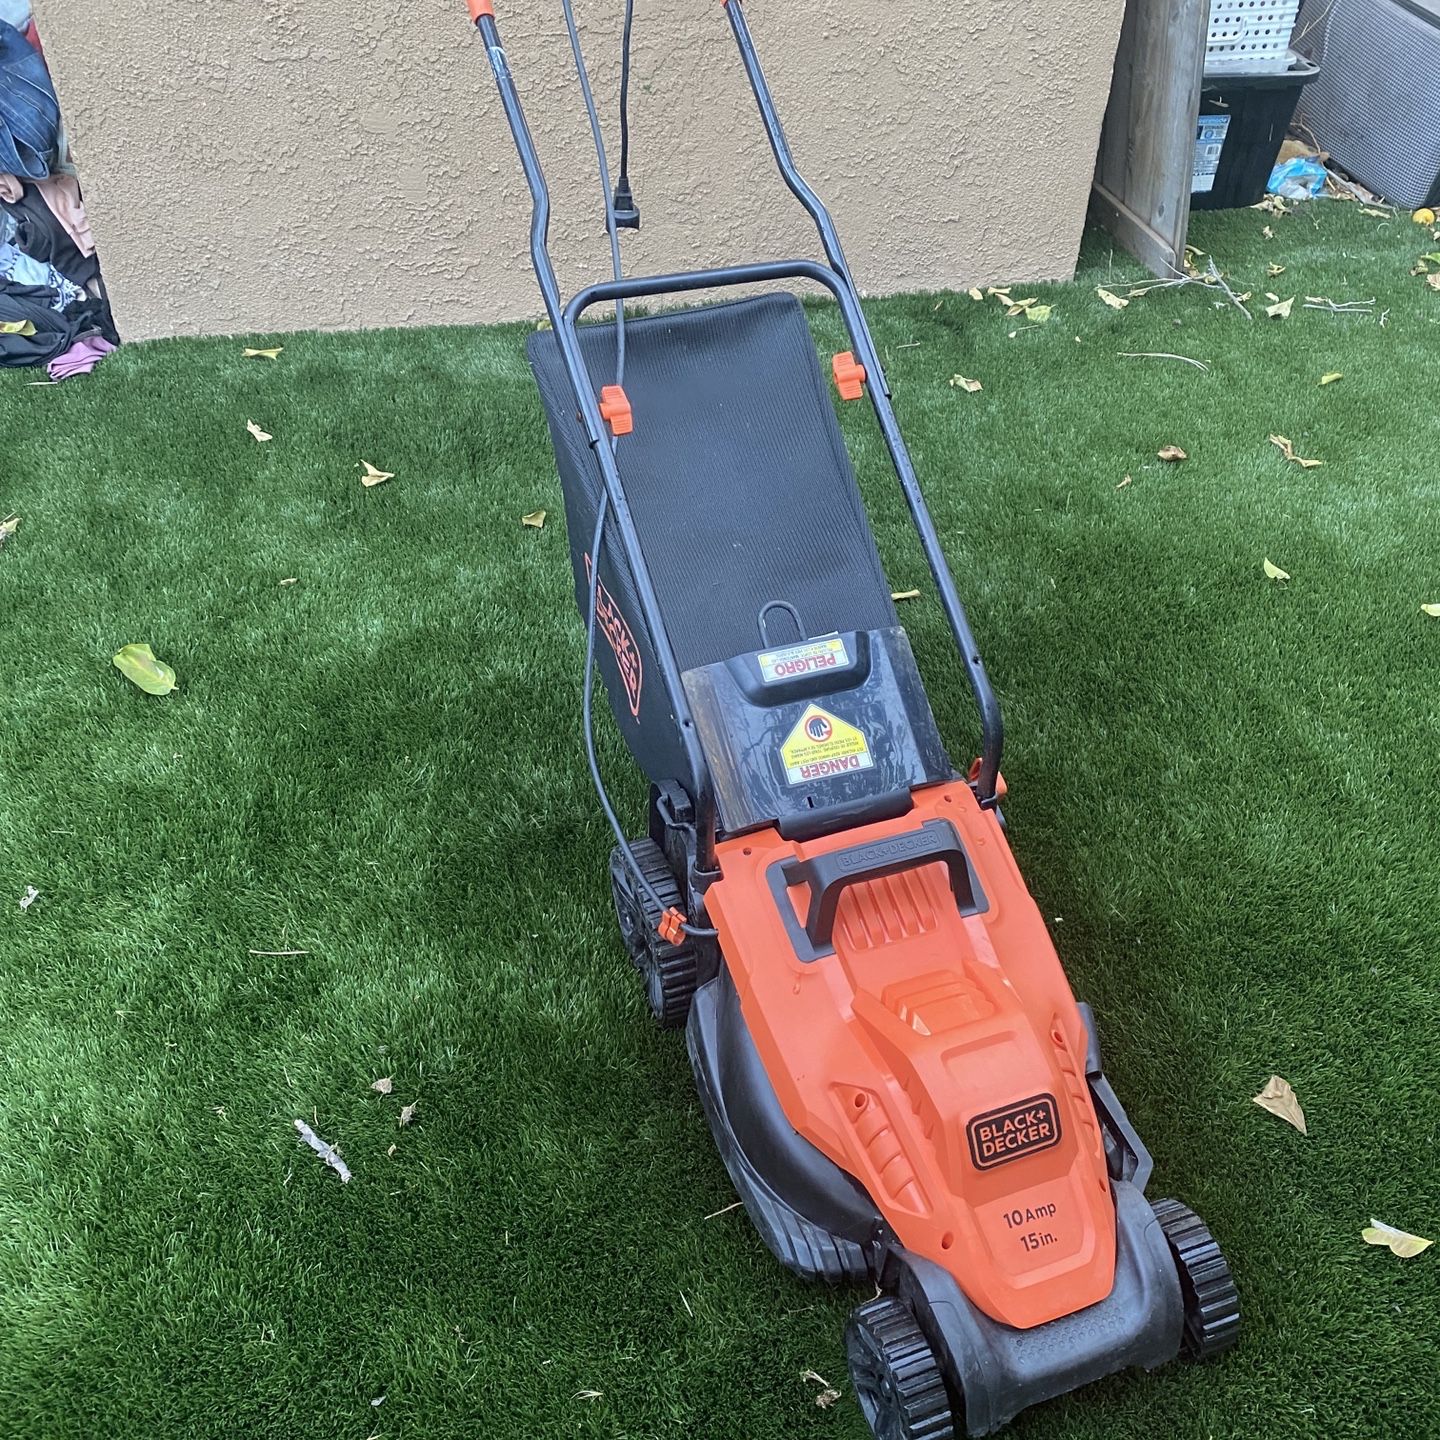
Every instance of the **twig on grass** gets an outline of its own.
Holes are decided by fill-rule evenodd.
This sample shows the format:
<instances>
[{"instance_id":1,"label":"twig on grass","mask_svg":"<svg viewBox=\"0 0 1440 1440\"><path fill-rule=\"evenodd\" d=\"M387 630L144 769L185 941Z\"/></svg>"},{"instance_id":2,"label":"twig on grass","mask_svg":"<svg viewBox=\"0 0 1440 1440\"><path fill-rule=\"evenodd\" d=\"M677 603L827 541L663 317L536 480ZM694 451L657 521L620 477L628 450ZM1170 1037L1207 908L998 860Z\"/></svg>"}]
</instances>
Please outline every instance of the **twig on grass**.
<instances>
[{"instance_id":1,"label":"twig on grass","mask_svg":"<svg viewBox=\"0 0 1440 1440\"><path fill-rule=\"evenodd\" d=\"M1214 284L1218 286L1235 306L1246 316L1247 320L1253 320L1253 315L1222 276L1212 257L1208 257L1207 274Z\"/></svg>"},{"instance_id":2,"label":"twig on grass","mask_svg":"<svg viewBox=\"0 0 1440 1440\"><path fill-rule=\"evenodd\" d=\"M1336 302L1327 297L1307 296L1303 307L1325 310L1335 314L1357 314L1368 315L1373 313L1373 308L1376 302L1374 298L1342 302Z\"/></svg>"},{"instance_id":3,"label":"twig on grass","mask_svg":"<svg viewBox=\"0 0 1440 1440\"><path fill-rule=\"evenodd\" d=\"M310 954L309 950L265 950L249 949L248 954L252 956L263 957L296 957Z\"/></svg>"},{"instance_id":4,"label":"twig on grass","mask_svg":"<svg viewBox=\"0 0 1440 1440\"><path fill-rule=\"evenodd\" d=\"M740 1207L742 1202L737 1200L731 1204L703 1217L703 1220L709 1220L723 1215Z\"/></svg>"},{"instance_id":5,"label":"twig on grass","mask_svg":"<svg viewBox=\"0 0 1440 1440\"><path fill-rule=\"evenodd\" d=\"M303 1120L295 1119L293 1123L302 1140L323 1159L326 1165L335 1170L344 1184L351 1180L351 1172L345 1162L340 1157L337 1148L325 1141Z\"/></svg>"},{"instance_id":6,"label":"twig on grass","mask_svg":"<svg viewBox=\"0 0 1440 1440\"><path fill-rule=\"evenodd\" d=\"M1181 361L1203 371L1208 371L1210 367L1209 363L1194 358L1168 352L1118 352L1122 358L1155 358Z\"/></svg>"}]
</instances>

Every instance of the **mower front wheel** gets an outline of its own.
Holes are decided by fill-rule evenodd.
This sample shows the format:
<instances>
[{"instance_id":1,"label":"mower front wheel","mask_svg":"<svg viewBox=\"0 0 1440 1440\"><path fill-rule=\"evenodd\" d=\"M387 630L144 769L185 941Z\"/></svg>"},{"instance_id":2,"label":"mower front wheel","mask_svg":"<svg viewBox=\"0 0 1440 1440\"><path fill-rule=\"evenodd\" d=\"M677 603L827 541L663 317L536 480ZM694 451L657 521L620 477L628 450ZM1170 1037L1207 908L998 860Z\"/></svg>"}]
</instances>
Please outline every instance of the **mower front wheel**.
<instances>
[{"instance_id":1,"label":"mower front wheel","mask_svg":"<svg viewBox=\"0 0 1440 1440\"><path fill-rule=\"evenodd\" d=\"M611 852L610 867L612 894L622 939L630 958L645 982L648 1003L653 1018L665 1029L685 1026L697 983L697 956L693 941L676 945L663 940L656 929L666 909L685 908L679 887L661 848L648 838L631 842L630 848L638 869L661 903L658 910L618 846Z\"/></svg>"},{"instance_id":2,"label":"mower front wheel","mask_svg":"<svg viewBox=\"0 0 1440 1440\"><path fill-rule=\"evenodd\" d=\"M876 1440L955 1440L955 1418L941 1366L910 1307L896 1296L884 1295L855 1309L844 1334L849 1370L858 1405Z\"/></svg>"}]
</instances>

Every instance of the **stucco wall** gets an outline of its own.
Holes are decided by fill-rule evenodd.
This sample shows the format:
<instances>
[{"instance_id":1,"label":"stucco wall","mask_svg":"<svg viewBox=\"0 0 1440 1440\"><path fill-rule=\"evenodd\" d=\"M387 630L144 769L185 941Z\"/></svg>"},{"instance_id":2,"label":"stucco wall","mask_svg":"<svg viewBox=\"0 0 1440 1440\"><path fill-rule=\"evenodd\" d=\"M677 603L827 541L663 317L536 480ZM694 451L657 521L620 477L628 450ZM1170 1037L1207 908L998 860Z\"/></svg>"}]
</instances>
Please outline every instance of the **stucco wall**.
<instances>
[{"instance_id":1,"label":"stucco wall","mask_svg":"<svg viewBox=\"0 0 1440 1440\"><path fill-rule=\"evenodd\" d=\"M539 314L526 248L529 201L479 41L459 0L35 0L78 158L117 318L126 337L498 320ZM1022 6L1011 0L909 0L873 7L822 0L752 0L746 11L799 163L836 214L858 282L871 293L1069 275L1075 257L1124 0L1057 0ZM778 182L721 7L713 0L638 0L632 81L633 175L645 228L625 244L627 269L672 269L814 251L810 224ZM496 0L503 36L556 197L552 239L563 282L600 277L607 265L594 163L557 0ZM613 135L621 0L576 0L598 96Z\"/></svg>"}]
</instances>

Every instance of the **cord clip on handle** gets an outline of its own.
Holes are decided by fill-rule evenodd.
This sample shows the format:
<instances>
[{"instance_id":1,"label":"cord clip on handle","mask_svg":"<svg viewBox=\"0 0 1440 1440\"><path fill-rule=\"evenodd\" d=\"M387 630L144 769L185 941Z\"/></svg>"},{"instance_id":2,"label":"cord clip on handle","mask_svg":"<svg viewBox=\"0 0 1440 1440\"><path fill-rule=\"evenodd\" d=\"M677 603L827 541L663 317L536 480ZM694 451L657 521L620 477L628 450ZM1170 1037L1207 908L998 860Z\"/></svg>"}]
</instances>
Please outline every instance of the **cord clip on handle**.
<instances>
[{"instance_id":1,"label":"cord clip on handle","mask_svg":"<svg viewBox=\"0 0 1440 1440\"><path fill-rule=\"evenodd\" d=\"M492 0L466 0L468 10L473 22L477 24L482 17L494 18L494 12Z\"/></svg>"}]
</instances>

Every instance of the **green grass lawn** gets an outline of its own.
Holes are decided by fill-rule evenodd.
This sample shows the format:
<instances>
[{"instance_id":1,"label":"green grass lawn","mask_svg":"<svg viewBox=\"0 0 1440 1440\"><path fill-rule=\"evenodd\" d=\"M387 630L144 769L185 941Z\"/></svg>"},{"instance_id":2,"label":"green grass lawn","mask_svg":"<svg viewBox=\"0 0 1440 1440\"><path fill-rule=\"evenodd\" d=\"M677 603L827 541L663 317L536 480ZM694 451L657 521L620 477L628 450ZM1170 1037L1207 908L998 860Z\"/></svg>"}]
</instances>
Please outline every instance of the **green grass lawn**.
<instances>
[{"instance_id":1,"label":"green grass lawn","mask_svg":"<svg viewBox=\"0 0 1440 1440\"><path fill-rule=\"evenodd\" d=\"M4 1437L667 1437L858 1440L863 1431L844 1374L840 1328L857 1297L792 1281L757 1242L734 1199L692 1092L682 1041L652 1029L608 909L606 830L591 799L577 725L583 633L572 608L558 484L517 327L286 337L277 363L242 359L239 340L127 347L90 379L45 389L0 376L0 513L24 517L0 556L0 1427ZM1075 285L1024 288L1055 308L1037 329L957 293L869 305L922 478L1007 714L1010 837L1080 995L1096 1006L1112 1080L1156 1157L1155 1187L1205 1214L1234 1263L1247 1311L1242 1349L1216 1365L1117 1377L1030 1413L1011 1432L1024 1440L1413 1435L1440 1430L1437 1252L1405 1262L1360 1241L1370 1217L1440 1235L1440 912L1440 623L1419 610L1440 597L1440 296L1408 273L1428 232L1319 203L1292 217L1198 217L1193 238L1259 306L1255 322L1193 286L1103 307L1096 284L1126 292L1139 270L1092 239ZM902 610L957 759L975 745L969 701L866 407L844 413L893 584L925 592ZM109 657L138 640L176 667L180 692L155 700L128 685ZM1311 1122L1308 1140L1249 1102L1274 1070L1294 1083ZM355 1179L346 1187L295 1139L297 1116L342 1147ZM637 820L644 792L606 730L617 801ZM1307 294L1378 302L1361 318L1302 307ZM810 1368L846 1392L833 1410L816 1409ZM1298 300L1288 321L1263 317L1267 288ZM815 310L821 346L842 349L835 313ZM358 484L361 459L397 474L377 490ZM1120 352L1180 352L1210 365L1121 357ZM1272 431L1323 468L1286 464Z\"/></svg>"}]
</instances>

